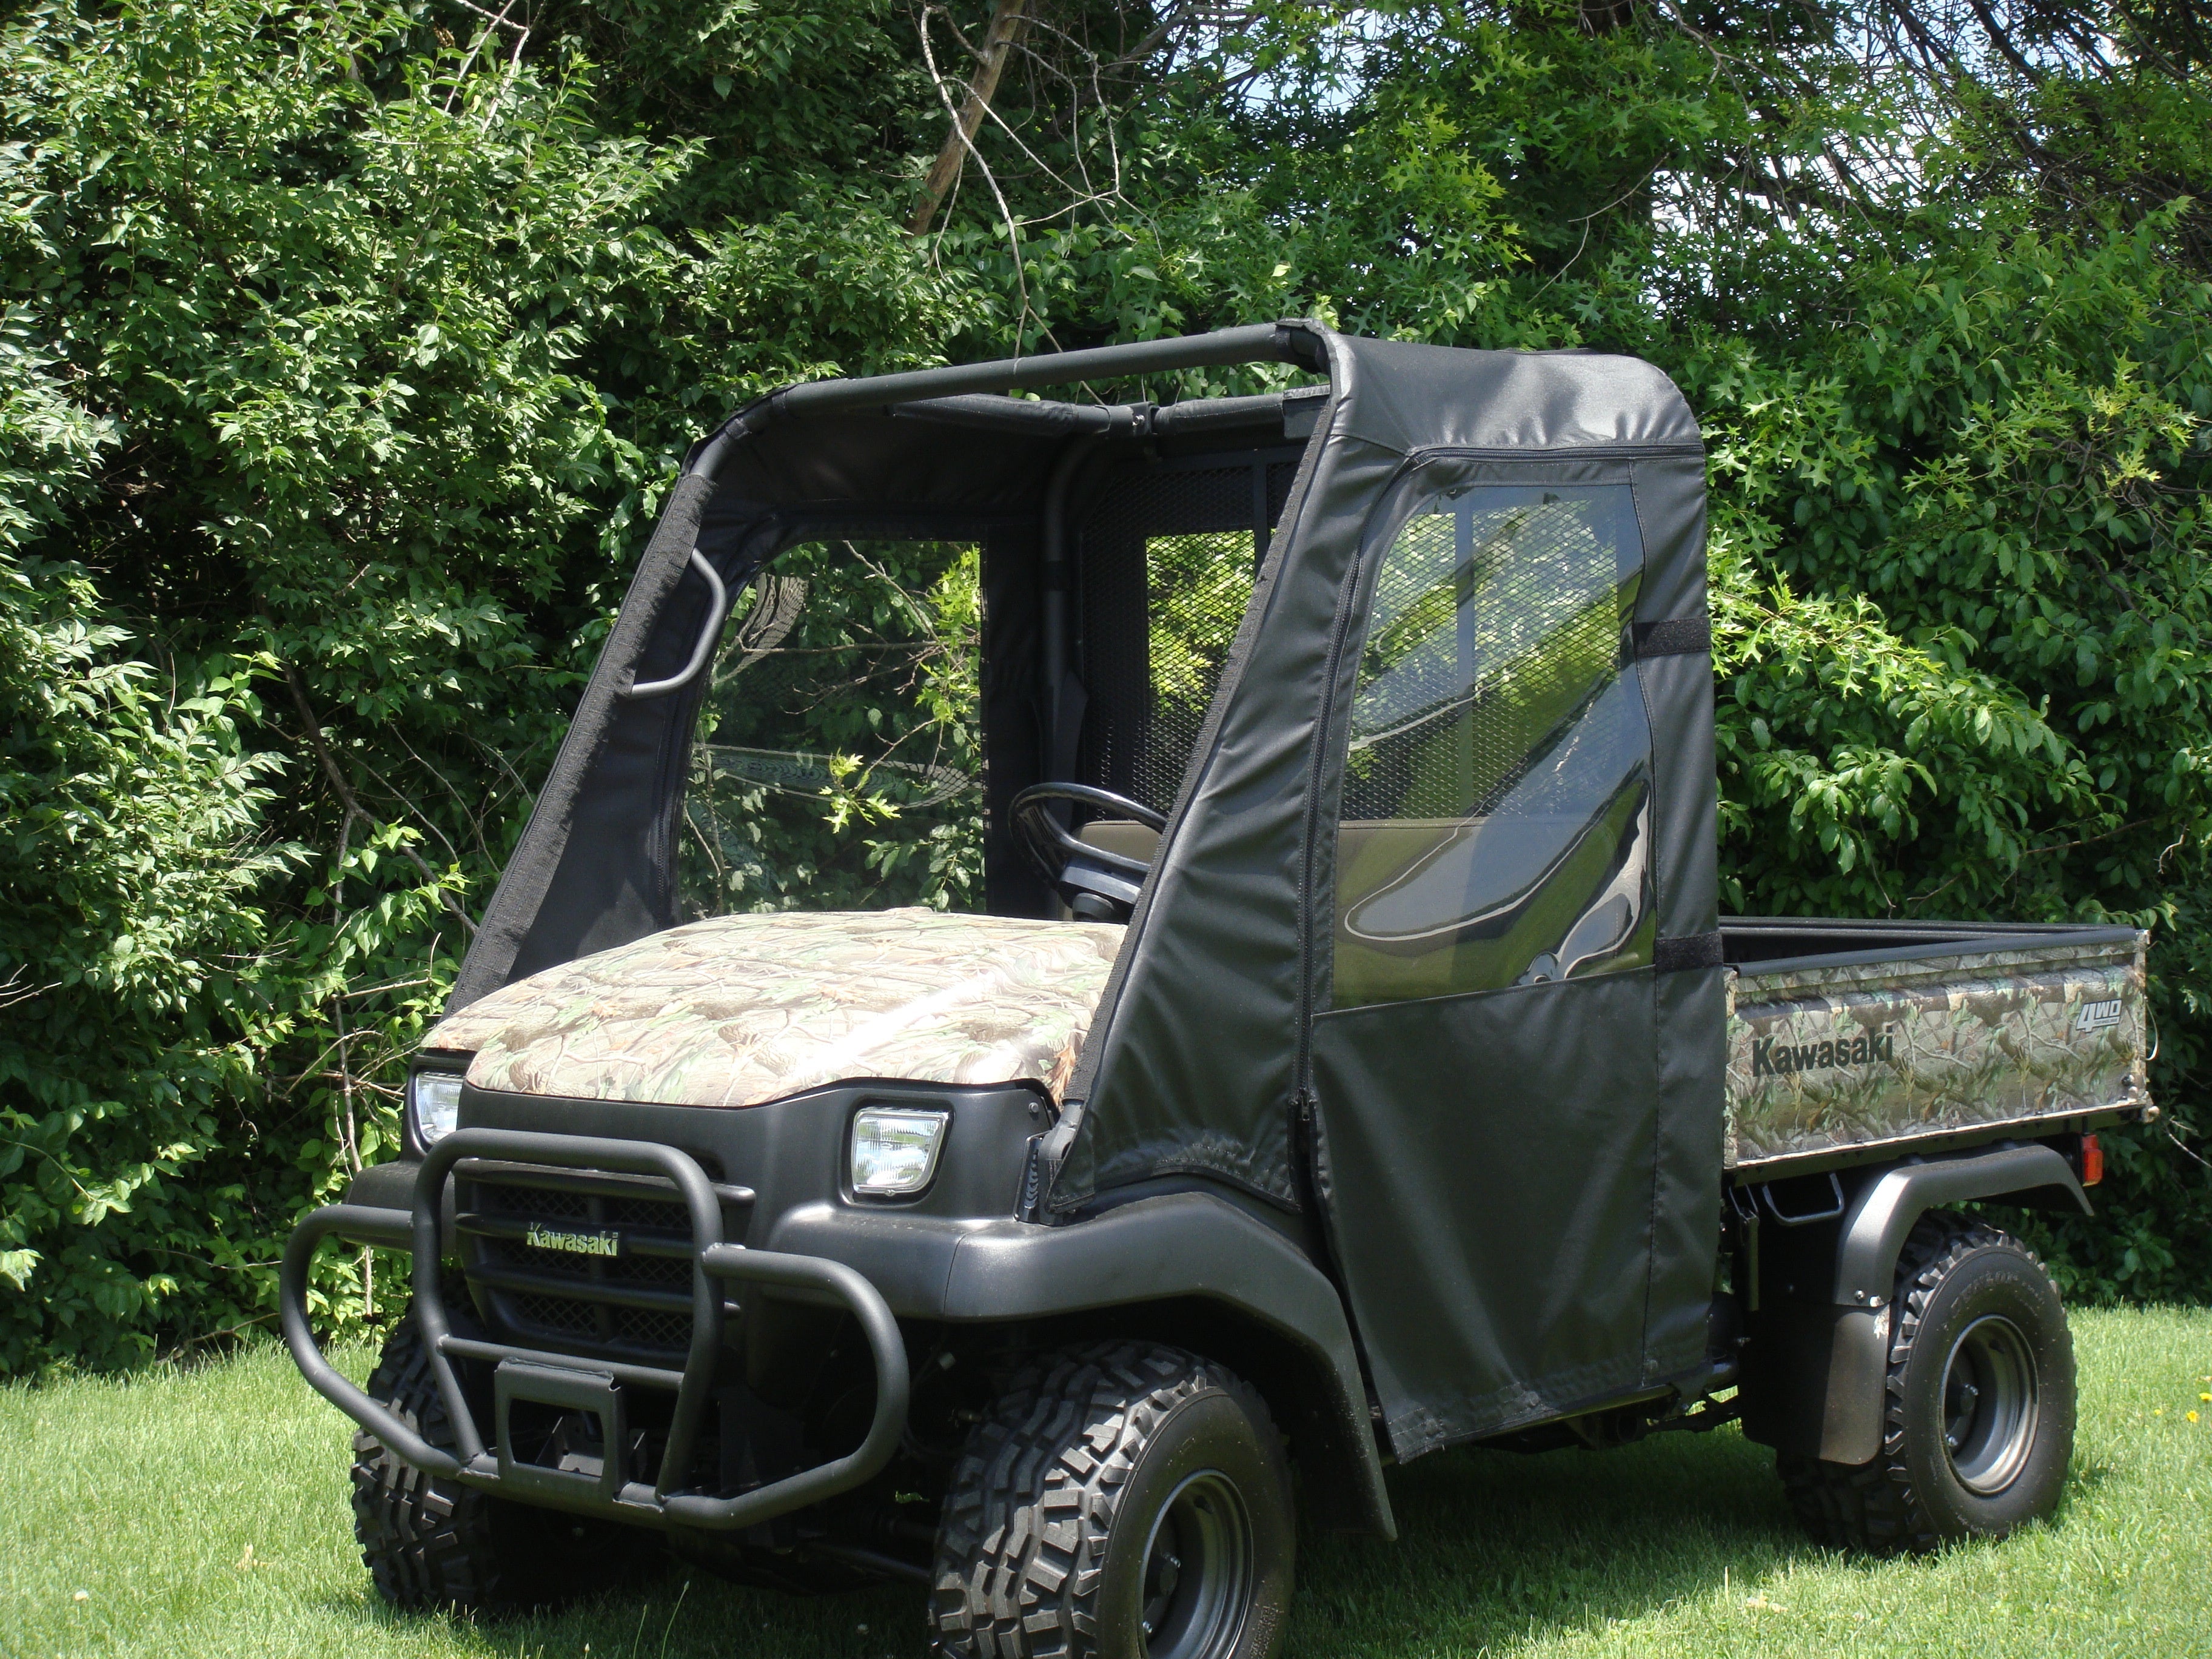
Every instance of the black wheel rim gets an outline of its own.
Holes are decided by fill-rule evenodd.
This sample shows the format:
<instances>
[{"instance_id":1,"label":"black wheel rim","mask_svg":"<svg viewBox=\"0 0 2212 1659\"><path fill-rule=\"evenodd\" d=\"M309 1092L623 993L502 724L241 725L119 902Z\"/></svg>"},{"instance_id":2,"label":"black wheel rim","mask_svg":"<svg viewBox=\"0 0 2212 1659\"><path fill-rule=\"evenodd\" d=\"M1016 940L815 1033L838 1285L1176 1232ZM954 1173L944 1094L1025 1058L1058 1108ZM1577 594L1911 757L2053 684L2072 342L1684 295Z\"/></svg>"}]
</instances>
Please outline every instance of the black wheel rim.
<instances>
[{"instance_id":1,"label":"black wheel rim","mask_svg":"<svg viewBox=\"0 0 2212 1659\"><path fill-rule=\"evenodd\" d=\"M2033 1352L2023 1334L2010 1320L1991 1314L1973 1322L1956 1338L1946 1364L1942 1398L1946 1450L1954 1474L1964 1486L1979 1496L1994 1496L2017 1479L2033 1446L2039 1414L2039 1378Z\"/></svg>"},{"instance_id":2,"label":"black wheel rim","mask_svg":"<svg viewBox=\"0 0 2212 1659\"><path fill-rule=\"evenodd\" d=\"M1145 1558L1142 1616L1147 1659L1221 1659L1233 1651L1241 1633L1251 1594L1254 1549L1249 1518L1236 1486L1219 1471L1206 1470L1188 1476L1171 1493L1155 1522Z\"/></svg>"}]
</instances>

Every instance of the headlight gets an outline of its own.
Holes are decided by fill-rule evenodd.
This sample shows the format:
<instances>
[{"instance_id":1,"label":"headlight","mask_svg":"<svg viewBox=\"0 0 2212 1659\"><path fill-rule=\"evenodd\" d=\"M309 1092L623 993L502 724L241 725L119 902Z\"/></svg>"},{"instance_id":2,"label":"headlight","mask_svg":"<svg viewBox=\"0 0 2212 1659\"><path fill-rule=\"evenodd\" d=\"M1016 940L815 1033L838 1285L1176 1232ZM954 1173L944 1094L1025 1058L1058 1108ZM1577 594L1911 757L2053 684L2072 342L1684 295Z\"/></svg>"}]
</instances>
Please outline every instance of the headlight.
<instances>
[{"instance_id":1,"label":"headlight","mask_svg":"<svg viewBox=\"0 0 2212 1659\"><path fill-rule=\"evenodd\" d=\"M854 1115L851 1136L851 1186L854 1194L871 1196L894 1196L917 1193L927 1186L933 1176L950 1114L942 1110L870 1107Z\"/></svg>"},{"instance_id":2,"label":"headlight","mask_svg":"<svg viewBox=\"0 0 2212 1659\"><path fill-rule=\"evenodd\" d=\"M421 1069L410 1074L408 1084L410 1112L412 1117L418 1142L425 1150L456 1127L463 1076L458 1073Z\"/></svg>"}]
</instances>

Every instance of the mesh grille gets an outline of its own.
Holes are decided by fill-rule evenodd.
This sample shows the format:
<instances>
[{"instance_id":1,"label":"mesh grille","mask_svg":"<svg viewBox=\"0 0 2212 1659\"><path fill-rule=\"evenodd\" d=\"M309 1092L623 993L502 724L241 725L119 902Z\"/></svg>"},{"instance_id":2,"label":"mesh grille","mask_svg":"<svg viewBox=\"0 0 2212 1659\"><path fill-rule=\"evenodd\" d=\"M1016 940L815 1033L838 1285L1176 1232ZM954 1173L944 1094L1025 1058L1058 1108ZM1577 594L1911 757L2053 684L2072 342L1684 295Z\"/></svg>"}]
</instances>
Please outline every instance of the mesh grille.
<instances>
[{"instance_id":1,"label":"mesh grille","mask_svg":"<svg viewBox=\"0 0 2212 1659\"><path fill-rule=\"evenodd\" d=\"M589 1200L586 1194L575 1192L520 1188L481 1182L474 1185L474 1202L487 1212L540 1219L589 1219Z\"/></svg>"},{"instance_id":2,"label":"mesh grille","mask_svg":"<svg viewBox=\"0 0 2212 1659\"><path fill-rule=\"evenodd\" d=\"M540 1188L480 1180L471 1183L473 1206L487 1213L532 1219L588 1221L599 1225L647 1228L686 1237L690 1234L688 1210L678 1199L609 1194Z\"/></svg>"},{"instance_id":3,"label":"mesh grille","mask_svg":"<svg viewBox=\"0 0 2212 1659\"><path fill-rule=\"evenodd\" d=\"M599 1328L596 1311L591 1305L556 1297L525 1293L509 1296L508 1304L517 1322L530 1328L554 1334L596 1338Z\"/></svg>"},{"instance_id":4,"label":"mesh grille","mask_svg":"<svg viewBox=\"0 0 2212 1659\"><path fill-rule=\"evenodd\" d=\"M622 1276L625 1280L649 1287L689 1291L692 1282L692 1267L688 1260L666 1257L639 1255L623 1260Z\"/></svg>"},{"instance_id":5,"label":"mesh grille","mask_svg":"<svg viewBox=\"0 0 2212 1659\"><path fill-rule=\"evenodd\" d=\"M598 1346L610 1342L654 1352L673 1360L690 1348L692 1328L690 1315L668 1311L611 1307L546 1295L508 1292L500 1298L516 1335L526 1341L534 1340L556 1347L579 1341Z\"/></svg>"},{"instance_id":6,"label":"mesh grille","mask_svg":"<svg viewBox=\"0 0 2212 1659\"><path fill-rule=\"evenodd\" d=\"M611 1344L677 1359L689 1348L692 1327L689 1313L628 1308L596 1301L525 1291L494 1290L492 1301L517 1339L557 1348L581 1343L599 1347ZM591 1229L616 1229L630 1235L646 1231L690 1242L688 1212L676 1200L544 1188L502 1182L477 1181L469 1184L465 1205L485 1214ZM595 1257L532 1248L522 1240L472 1236L468 1240L469 1270L501 1269L574 1286L587 1298L595 1285L689 1294L693 1285L690 1259L637 1254L633 1248L615 1257ZM726 1237L743 1237L742 1218L725 1216Z\"/></svg>"},{"instance_id":7,"label":"mesh grille","mask_svg":"<svg viewBox=\"0 0 2212 1659\"><path fill-rule=\"evenodd\" d=\"M1079 780L1127 794L1158 811L1170 809L1187 769L1251 594L1258 557L1288 495L1296 468L1293 460L1246 460L1230 466L1144 462L1121 469L1100 491L1101 507L1085 526L1082 538L1083 674L1088 701L1077 767Z\"/></svg>"},{"instance_id":8,"label":"mesh grille","mask_svg":"<svg viewBox=\"0 0 2212 1659\"><path fill-rule=\"evenodd\" d=\"M689 1212L678 1201L632 1197L610 1197L601 1200L606 1223L619 1226L635 1226L658 1229L688 1237L690 1232Z\"/></svg>"}]
</instances>

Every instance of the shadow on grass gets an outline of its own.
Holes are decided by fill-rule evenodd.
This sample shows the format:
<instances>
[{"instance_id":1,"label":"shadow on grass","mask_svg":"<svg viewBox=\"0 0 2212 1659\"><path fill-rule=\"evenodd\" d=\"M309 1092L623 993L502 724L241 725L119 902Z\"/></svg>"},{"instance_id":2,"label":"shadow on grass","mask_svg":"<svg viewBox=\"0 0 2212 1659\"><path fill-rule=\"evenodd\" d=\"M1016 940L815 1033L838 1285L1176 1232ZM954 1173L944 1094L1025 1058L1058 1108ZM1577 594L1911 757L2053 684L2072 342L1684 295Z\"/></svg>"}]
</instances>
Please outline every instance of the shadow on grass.
<instances>
[{"instance_id":1,"label":"shadow on grass","mask_svg":"<svg viewBox=\"0 0 2212 1659\"><path fill-rule=\"evenodd\" d=\"M364 1572L358 1596L331 1598L325 1605L333 1613L360 1618L390 1632L411 1651L534 1659L585 1654L590 1659L735 1659L735 1656L905 1659L927 1653L924 1593L919 1586L888 1585L841 1594L809 1596L730 1585L661 1556L648 1556L620 1583L587 1599L561 1608L482 1619L403 1612L392 1607L369 1589ZM441 1649L422 1639L434 1631L445 1638Z\"/></svg>"},{"instance_id":2,"label":"shadow on grass","mask_svg":"<svg viewBox=\"0 0 2212 1659\"><path fill-rule=\"evenodd\" d=\"M1311 1534L1304 1553L1288 1651L1298 1655L1337 1651L1379 1656L1445 1651L1502 1650L1555 1633L1638 1616L1720 1588L1725 1579L1752 1584L1803 1559L1830 1559L1804 1538L1787 1510L1769 1452L1729 1433L1711 1437L1669 1437L1609 1453L1559 1451L1530 1456L1474 1451L1442 1454L1392 1473L1390 1486L1401 1534L1398 1543Z\"/></svg>"},{"instance_id":3,"label":"shadow on grass","mask_svg":"<svg viewBox=\"0 0 2212 1659\"><path fill-rule=\"evenodd\" d=\"M1393 1545L1307 1530L1286 1655L1356 1654L1374 1659L1444 1652L1505 1651L1551 1634L1637 1617L1735 1582L1749 1587L1801 1560L1830 1559L1805 1540L1788 1514L1768 1452L1726 1432L1709 1438L1671 1437L1611 1453L1443 1453L1390 1474L1401 1538ZM812 1599L738 1588L674 1566L641 1573L604 1595L558 1613L451 1626L451 1651L466 1655L591 1655L592 1659L729 1659L732 1655L907 1656L927 1652L924 1592L907 1585ZM420 1631L424 1620L385 1609L369 1595L370 1618L396 1631Z\"/></svg>"}]
</instances>

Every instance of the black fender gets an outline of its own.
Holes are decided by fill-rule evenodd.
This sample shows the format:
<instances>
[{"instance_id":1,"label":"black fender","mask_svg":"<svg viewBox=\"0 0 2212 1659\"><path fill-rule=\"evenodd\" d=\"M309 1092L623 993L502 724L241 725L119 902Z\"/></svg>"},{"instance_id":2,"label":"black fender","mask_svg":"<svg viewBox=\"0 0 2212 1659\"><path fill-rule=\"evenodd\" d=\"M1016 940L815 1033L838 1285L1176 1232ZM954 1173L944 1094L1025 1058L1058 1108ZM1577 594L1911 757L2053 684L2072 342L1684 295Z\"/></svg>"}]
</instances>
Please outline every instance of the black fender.
<instances>
[{"instance_id":1,"label":"black fender","mask_svg":"<svg viewBox=\"0 0 2212 1659\"><path fill-rule=\"evenodd\" d=\"M1753 1389L1771 1397L1747 1402L1747 1435L1787 1450L1844 1465L1863 1465L1877 1456L1881 1447L1895 1272L1905 1239L1923 1212L1950 1204L1994 1199L2037 1206L2077 1206L2084 1214L2094 1212L2067 1158L2049 1146L2032 1143L1910 1162L1889 1167L1862 1187L1840 1220L1829 1302L1786 1304L1764 1311L1754 1321L1768 1353L1755 1370Z\"/></svg>"},{"instance_id":2,"label":"black fender","mask_svg":"<svg viewBox=\"0 0 2212 1659\"><path fill-rule=\"evenodd\" d=\"M969 1220L872 1211L823 1201L792 1208L775 1223L767 1245L770 1250L838 1260L865 1275L900 1316L973 1323L1012 1322L1163 1304L1212 1304L1225 1313L1224 1326L1246 1322L1268 1334L1303 1374L1306 1396L1321 1408L1305 1414L1310 1434L1300 1434L1300 1464L1321 1512L1338 1526L1394 1539L1396 1534L1351 1328L1337 1290L1292 1242L1225 1200L1198 1192L1137 1200L1085 1221L1048 1226L1009 1219ZM1261 1375L1248 1378L1266 1395L1276 1395L1293 1379Z\"/></svg>"},{"instance_id":3,"label":"black fender","mask_svg":"<svg viewBox=\"0 0 2212 1659\"><path fill-rule=\"evenodd\" d=\"M422 1160L417 1157L404 1157L360 1170L350 1181L343 1201L349 1206L406 1212L411 1210L416 1177Z\"/></svg>"},{"instance_id":4,"label":"black fender","mask_svg":"<svg viewBox=\"0 0 2212 1659\"><path fill-rule=\"evenodd\" d=\"M344 1205L411 1213L416 1176L422 1164L421 1157L409 1155L364 1169L353 1177L343 1198ZM443 1189L441 1208L441 1237L448 1257L456 1250L454 1221L456 1206L453 1183L448 1179ZM412 1248L409 1241L390 1247L404 1251Z\"/></svg>"}]
</instances>

